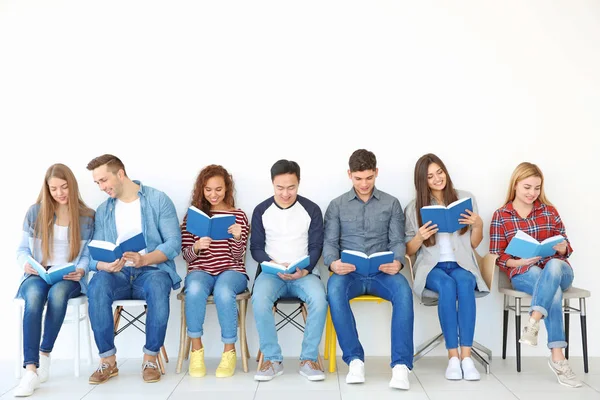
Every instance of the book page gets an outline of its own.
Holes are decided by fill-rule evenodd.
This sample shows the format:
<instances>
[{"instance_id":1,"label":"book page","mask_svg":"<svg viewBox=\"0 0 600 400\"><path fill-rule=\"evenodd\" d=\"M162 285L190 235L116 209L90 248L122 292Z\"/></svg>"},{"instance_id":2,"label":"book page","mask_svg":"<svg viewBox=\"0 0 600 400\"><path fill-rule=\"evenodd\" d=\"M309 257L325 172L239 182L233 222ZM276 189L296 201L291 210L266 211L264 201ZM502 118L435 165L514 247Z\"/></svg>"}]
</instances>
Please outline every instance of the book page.
<instances>
[{"instance_id":1,"label":"book page","mask_svg":"<svg viewBox=\"0 0 600 400\"><path fill-rule=\"evenodd\" d=\"M555 242L557 244L565 240L565 238L561 235L555 235L542 241L541 244L545 244Z\"/></svg>"},{"instance_id":2,"label":"book page","mask_svg":"<svg viewBox=\"0 0 600 400\"><path fill-rule=\"evenodd\" d=\"M447 208L451 208L460 204L464 202L466 202L471 199L470 197L466 197L455 201L451 203L447 206Z\"/></svg>"},{"instance_id":3,"label":"book page","mask_svg":"<svg viewBox=\"0 0 600 400\"><path fill-rule=\"evenodd\" d=\"M58 271L65 269L67 269L74 266L74 264L70 263L66 264L65 264L57 266L53 266L48 269L47 272L50 273Z\"/></svg>"},{"instance_id":4,"label":"book page","mask_svg":"<svg viewBox=\"0 0 600 400\"><path fill-rule=\"evenodd\" d=\"M346 253L347 254L356 256L361 257L366 259L370 257L366 255L366 254L359 251L349 250L343 250L342 253Z\"/></svg>"},{"instance_id":5,"label":"book page","mask_svg":"<svg viewBox=\"0 0 600 400\"><path fill-rule=\"evenodd\" d=\"M518 230L514 237L515 238L523 240L529 242L539 244L539 243L536 239L524 232L520 230Z\"/></svg>"},{"instance_id":6,"label":"book page","mask_svg":"<svg viewBox=\"0 0 600 400\"><path fill-rule=\"evenodd\" d=\"M369 258L373 258L386 255L393 254L393 252L389 251L384 251L382 252L377 252L370 255Z\"/></svg>"},{"instance_id":7,"label":"book page","mask_svg":"<svg viewBox=\"0 0 600 400\"><path fill-rule=\"evenodd\" d=\"M115 244L110 242L98 240L93 240L89 242L88 246L104 249L111 251L112 251L118 246Z\"/></svg>"},{"instance_id":8,"label":"book page","mask_svg":"<svg viewBox=\"0 0 600 400\"><path fill-rule=\"evenodd\" d=\"M201 215L205 216L207 218L211 218L208 215L198 208L194 206L190 206L189 209L190 210L192 210Z\"/></svg>"}]
</instances>

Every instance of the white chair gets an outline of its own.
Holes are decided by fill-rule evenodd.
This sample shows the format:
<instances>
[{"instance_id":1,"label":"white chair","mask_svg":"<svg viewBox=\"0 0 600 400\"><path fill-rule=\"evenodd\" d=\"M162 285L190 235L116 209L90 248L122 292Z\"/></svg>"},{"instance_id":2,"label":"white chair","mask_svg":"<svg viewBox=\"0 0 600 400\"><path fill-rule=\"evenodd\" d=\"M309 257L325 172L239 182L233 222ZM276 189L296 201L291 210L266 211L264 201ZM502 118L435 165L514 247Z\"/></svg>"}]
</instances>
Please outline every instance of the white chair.
<instances>
[{"instance_id":1,"label":"white chair","mask_svg":"<svg viewBox=\"0 0 600 400\"><path fill-rule=\"evenodd\" d=\"M131 299L126 300L117 300L113 301L112 306L115 307L114 316L114 331L115 337L130 326L133 326L143 333L145 334L145 322L140 319L146 314L147 304L145 300ZM169 361L164 345L163 345L157 356L157 360L162 376L166 372L163 360L168 363ZM125 307L129 308L132 307L143 307L143 311L137 315L134 315L125 310ZM123 327L119 328L119 323L122 316L127 322Z\"/></svg>"},{"instance_id":2,"label":"white chair","mask_svg":"<svg viewBox=\"0 0 600 400\"><path fill-rule=\"evenodd\" d=\"M75 348L74 365L74 373L75 377L80 377L80 323L85 322L84 333L87 339L87 353L86 351L88 365L91 365L92 361L90 326L88 317L87 300L87 296L81 294L79 297L73 298L68 300L68 305L67 312L63 324L67 324L71 323L74 325L73 336ZM25 303L23 299L14 299L14 303L16 307L18 330L18 345L15 350L17 354L15 368L15 376L18 380L21 377L23 357L23 325L22 321Z\"/></svg>"}]
</instances>

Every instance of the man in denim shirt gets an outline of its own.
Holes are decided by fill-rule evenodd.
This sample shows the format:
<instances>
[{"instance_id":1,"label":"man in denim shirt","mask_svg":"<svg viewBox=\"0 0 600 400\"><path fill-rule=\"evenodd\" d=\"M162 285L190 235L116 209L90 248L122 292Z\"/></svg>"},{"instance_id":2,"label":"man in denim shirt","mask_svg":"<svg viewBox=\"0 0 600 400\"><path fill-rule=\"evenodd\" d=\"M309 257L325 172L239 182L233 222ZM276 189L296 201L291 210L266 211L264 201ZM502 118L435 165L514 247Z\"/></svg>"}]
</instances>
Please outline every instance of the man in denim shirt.
<instances>
[{"instance_id":1,"label":"man in denim shirt","mask_svg":"<svg viewBox=\"0 0 600 400\"><path fill-rule=\"evenodd\" d=\"M348 174L353 184L353 189L331 201L325 215L324 261L333 273L328 282L328 298L332 318L343 354L343 359L349 366L346 383L361 383L365 381L364 372L364 352L359 340L355 321L349 301L358 296L368 294L383 298L391 302L393 307L391 335L392 343L391 359L392 377L389 387L408 390L409 386L408 373L412 369L413 355L413 308L412 293L408 282L400 273L405 254L404 227L404 215L399 201L394 197L375 188L375 182L378 172L375 155L369 151L359 148L350 157ZM369 255L376 252L389 251L394 252L394 262L380 265L378 274L365 276L355 272L356 266L340 261L340 250L350 250L359 251Z\"/></svg>"},{"instance_id":2,"label":"man in denim shirt","mask_svg":"<svg viewBox=\"0 0 600 400\"><path fill-rule=\"evenodd\" d=\"M126 299L144 299L147 303L146 328L146 342L143 348L144 356L142 368L144 382L156 382L160 380L161 374L157 364L157 356L164 342L169 314L169 297L171 288L176 289L180 286L181 278L177 275L174 260L181 248L181 233L174 204L166 194L150 187L144 186L138 181L130 180L120 159L110 154L106 154L92 160L86 167L93 172L94 182L111 197L99 206L96 213L94 239L115 243L120 235L131 232L143 232L147 248L139 252L125 252L122 258L110 263L90 260L90 270L97 271L90 283L88 292L90 320L101 359L99 368L88 378L90 384L101 384L118 374L114 341L114 322L112 312L112 301Z\"/></svg>"}]
</instances>

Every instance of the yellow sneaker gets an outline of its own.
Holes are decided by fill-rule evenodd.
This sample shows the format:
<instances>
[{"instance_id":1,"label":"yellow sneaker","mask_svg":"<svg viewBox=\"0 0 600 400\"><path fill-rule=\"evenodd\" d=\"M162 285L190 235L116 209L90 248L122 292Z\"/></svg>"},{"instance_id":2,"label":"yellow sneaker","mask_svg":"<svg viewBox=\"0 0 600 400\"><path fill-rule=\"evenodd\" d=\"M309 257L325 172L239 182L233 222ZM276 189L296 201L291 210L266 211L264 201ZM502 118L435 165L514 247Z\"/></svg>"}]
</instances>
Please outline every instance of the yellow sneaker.
<instances>
[{"instance_id":1,"label":"yellow sneaker","mask_svg":"<svg viewBox=\"0 0 600 400\"><path fill-rule=\"evenodd\" d=\"M206 374L206 367L204 359L204 348L197 350L192 350L190 356L189 371L189 375L193 377L204 377Z\"/></svg>"},{"instance_id":2,"label":"yellow sneaker","mask_svg":"<svg viewBox=\"0 0 600 400\"><path fill-rule=\"evenodd\" d=\"M216 377L221 378L230 377L234 375L235 370L236 366L237 358L235 350L231 350L226 352L222 353L222 357L220 362L216 370Z\"/></svg>"}]
</instances>

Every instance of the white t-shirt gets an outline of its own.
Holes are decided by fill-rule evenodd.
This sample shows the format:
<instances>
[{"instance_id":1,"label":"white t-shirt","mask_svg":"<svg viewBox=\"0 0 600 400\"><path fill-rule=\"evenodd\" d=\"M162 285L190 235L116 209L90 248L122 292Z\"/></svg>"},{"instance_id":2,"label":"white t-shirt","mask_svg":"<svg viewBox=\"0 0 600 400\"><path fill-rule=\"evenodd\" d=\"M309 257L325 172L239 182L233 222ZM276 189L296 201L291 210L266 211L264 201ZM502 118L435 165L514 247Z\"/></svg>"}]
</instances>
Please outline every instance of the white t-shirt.
<instances>
[{"instance_id":1,"label":"white t-shirt","mask_svg":"<svg viewBox=\"0 0 600 400\"><path fill-rule=\"evenodd\" d=\"M70 248L69 243L69 239L68 235L69 233L68 226L60 226L54 223L53 233L53 237L52 254L51 258L48 262L48 266L56 266L63 265L69 262Z\"/></svg>"},{"instance_id":2,"label":"white t-shirt","mask_svg":"<svg viewBox=\"0 0 600 400\"><path fill-rule=\"evenodd\" d=\"M127 203L117 199L115 203L115 220L117 232L117 236L119 237L124 234L132 232L142 232L142 219L140 198L128 203ZM145 248L138 253L142 255L146 254ZM131 266L131 263L126 263L125 266Z\"/></svg>"},{"instance_id":3,"label":"white t-shirt","mask_svg":"<svg viewBox=\"0 0 600 400\"><path fill-rule=\"evenodd\" d=\"M452 234L448 233L438 233L437 238L436 238L440 248L440 257L439 262L456 262L456 258L454 252L452 242Z\"/></svg>"}]
</instances>

